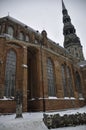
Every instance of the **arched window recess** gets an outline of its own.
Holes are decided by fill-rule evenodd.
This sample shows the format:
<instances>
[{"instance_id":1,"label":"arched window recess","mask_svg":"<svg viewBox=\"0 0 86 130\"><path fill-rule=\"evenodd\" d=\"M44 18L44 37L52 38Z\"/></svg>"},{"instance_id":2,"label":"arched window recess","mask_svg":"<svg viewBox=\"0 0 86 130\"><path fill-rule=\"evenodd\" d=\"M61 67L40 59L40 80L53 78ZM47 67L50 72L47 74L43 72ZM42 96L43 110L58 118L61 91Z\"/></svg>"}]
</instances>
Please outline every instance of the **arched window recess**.
<instances>
[{"instance_id":1,"label":"arched window recess","mask_svg":"<svg viewBox=\"0 0 86 130\"><path fill-rule=\"evenodd\" d=\"M11 50L9 50L9 52L7 54L6 62L5 75L5 89L4 96L8 98L10 98L14 97L15 89L15 82L16 68L16 55L15 51Z\"/></svg>"},{"instance_id":2,"label":"arched window recess","mask_svg":"<svg viewBox=\"0 0 86 130\"><path fill-rule=\"evenodd\" d=\"M73 97L74 97L73 86L72 79L71 72L70 68L65 64L67 63L65 63L61 65L62 77L62 83L63 87L64 97L70 97L68 98Z\"/></svg>"},{"instance_id":3,"label":"arched window recess","mask_svg":"<svg viewBox=\"0 0 86 130\"><path fill-rule=\"evenodd\" d=\"M29 42L29 37L30 36L26 35L26 40L25 38L26 42Z\"/></svg>"},{"instance_id":4,"label":"arched window recess","mask_svg":"<svg viewBox=\"0 0 86 130\"><path fill-rule=\"evenodd\" d=\"M11 39L12 37L13 39L14 33L14 29L10 24L7 28L7 33Z\"/></svg>"},{"instance_id":5,"label":"arched window recess","mask_svg":"<svg viewBox=\"0 0 86 130\"><path fill-rule=\"evenodd\" d=\"M19 34L18 39L22 41L24 41L25 40L24 35L25 34L21 31Z\"/></svg>"},{"instance_id":6,"label":"arched window recess","mask_svg":"<svg viewBox=\"0 0 86 130\"><path fill-rule=\"evenodd\" d=\"M70 97L74 97L73 86L72 77L70 68L67 66L66 70L67 72L67 84L69 91L69 95Z\"/></svg>"},{"instance_id":7,"label":"arched window recess","mask_svg":"<svg viewBox=\"0 0 86 130\"><path fill-rule=\"evenodd\" d=\"M65 74L66 70L66 64L62 64L61 67L62 79L62 83L63 89L64 97L68 97L67 82L66 77L66 72Z\"/></svg>"},{"instance_id":8,"label":"arched window recess","mask_svg":"<svg viewBox=\"0 0 86 130\"><path fill-rule=\"evenodd\" d=\"M79 98L83 98L82 88L81 79L81 78L78 72L76 72L75 76L76 74L76 87L78 92Z\"/></svg>"},{"instance_id":9,"label":"arched window recess","mask_svg":"<svg viewBox=\"0 0 86 130\"><path fill-rule=\"evenodd\" d=\"M56 95L55 81L54 69L52 61L49 57L47 60L47 71L48 85L48 96L53 97L57 96Z\"/></svg>"}]
</instances>

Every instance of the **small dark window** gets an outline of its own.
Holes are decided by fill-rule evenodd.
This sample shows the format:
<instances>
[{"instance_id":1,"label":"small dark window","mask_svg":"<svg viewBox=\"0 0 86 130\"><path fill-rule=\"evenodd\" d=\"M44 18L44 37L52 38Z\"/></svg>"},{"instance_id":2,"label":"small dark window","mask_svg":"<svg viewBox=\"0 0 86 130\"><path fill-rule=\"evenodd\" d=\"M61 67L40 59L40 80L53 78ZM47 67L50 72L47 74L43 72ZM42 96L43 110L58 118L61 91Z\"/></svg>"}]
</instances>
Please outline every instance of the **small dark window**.
<instances>
[{"instance_id":1,"label":"small dark window","mask_svg":"<svg viewBox=\"0 0 86 130\"><path fill-rule=\"evenodd\" d=\"M78 53L76 53L76 57L78 57Z\"/></svg>"}]
</instances>

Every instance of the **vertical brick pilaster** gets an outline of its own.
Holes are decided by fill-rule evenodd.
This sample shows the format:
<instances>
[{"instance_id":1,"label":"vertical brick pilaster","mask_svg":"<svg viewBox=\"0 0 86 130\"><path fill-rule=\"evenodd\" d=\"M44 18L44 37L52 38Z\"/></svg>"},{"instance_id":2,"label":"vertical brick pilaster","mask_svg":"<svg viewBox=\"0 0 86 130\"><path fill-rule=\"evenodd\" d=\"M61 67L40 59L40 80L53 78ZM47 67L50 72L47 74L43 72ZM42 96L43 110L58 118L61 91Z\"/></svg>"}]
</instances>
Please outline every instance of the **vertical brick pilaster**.
<instances>
[{"instance_id":1,"label":"vertical brick pilaster","mask_svg":"<svg viewBox=\"0 0 86 130\"><path fill-rule=\"evenodd\" d=\"M27 47L24 46L23 59L23 65L22 63L23 70L23 111L27 111L27 73L28 69L27 62Z\"/></svg>"}]
</instances>

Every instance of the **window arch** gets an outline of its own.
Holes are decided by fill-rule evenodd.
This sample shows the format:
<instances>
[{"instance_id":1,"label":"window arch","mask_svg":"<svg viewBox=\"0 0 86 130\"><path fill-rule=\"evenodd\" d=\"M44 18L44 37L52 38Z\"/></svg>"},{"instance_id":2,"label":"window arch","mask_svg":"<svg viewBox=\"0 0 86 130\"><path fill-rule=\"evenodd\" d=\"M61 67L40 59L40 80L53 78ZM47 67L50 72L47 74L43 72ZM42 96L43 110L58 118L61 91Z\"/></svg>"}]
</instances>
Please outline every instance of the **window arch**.
<instances>
[{"instance_id":1,"label":"window arch","mask_svg":"<svg viewBox=\"0 0 86 130\"><path fill-rule=\"evenodd\" d=\"M25 41L24 40L24 36L23 32L20 32L19 35L19 40Z\"/></svg>"},{"instance_id":2,"label":"window arch","mask_svg":"<svg viewBox=\"0 0 86 130\"><path fill-rule=\"evenodd\" d=\"M54 71L53 64L50 58L48 58L47 61L47 69L48 83L48 92L49 96L56 96L55 82Z\"/></svg>"},{"instance_id":3,"label":"window arch","mask_svg":"<svg viewBox=\"0 0 86 130\"><path fill-rule=\"evenodd\" d=\"M74 97L73 86L71 73L70 69L67 65L67 81L68 85L67 83L69 91L69 95L70 97Z\"/></svg>"},{"instance_id":4,"label":"window arch","mask_svg":"<svg viewBox=\"0 0 86 130\"><path fill-rule=\"evenodd\" d=\"M5 76L5 95L8 99L9 96L9 98L14 96L15 86L15 81L16 67L16 53L12 50L10 50L7 54L6 63Z\"/></svg>"},{"instance_id":5,"label":"window arch","mask_svg":"<svg viewBox=\"0 0 86 130\"><path fill-rule=\"evenodd\" d=\"M79 94L79 98L82 98L83 97L82 93L81 80L80 76L78 72L76 72L76 86Z\"/></svg>"},{"instance_id":6,"label":"window arch","mask_svg":"<svg viewBox=\"0 0 86 130\"><path fill-rule=\"evenodd\" d=\"M35 44L39 43L38 42L36 38L35 40Z\"/></svg>"},{"instance_id":7,"label":"window arch","mask_svg":"<svg viewBox=\"0 0 86 130\"><path fill-rule=\"evenodd\" d=\"M68 97L68 91L67 86L67 82L65 72L66 74L65 68L66 70L66 65L65 64L61 66L62 76L62 81L64 94L64 97Z\"/></svg>"},{"instance_id":8,"label":"window arch","mask_svg":"<svg viewBox=\"0 0 86 130\"><path fill-rule=\"evenodd\" d=\"M13 37L14 33L14 30L12 26L8 26L7 33Z\"/></svg>"},{"instance_id":9,"label":"window arch","mask_svg":"<svg viewBox=\"0 0 86 130\"><path fill-rule=\"evenodd\" d=\"M1 31L1 23L0 25L0 33Z\"/></svg>"},{"instance_id":10,"label":"window arch","mask_svg":"<svg viewBox=\"0 0 86 130\"><path fill-rule=\"evenodd\" d=\"M29 37L30 36L26 35L26 42L29 42Z\"/></svg>"},{"instance_id":11,"label":"window arch","mask_svg":"<svg viewBox=\"0 0 86 130\"><path fill-rule=\"evenodd\" d=\"M78 58L78 53L76 53L76 57Z\"/></svg>"}]
</instances>

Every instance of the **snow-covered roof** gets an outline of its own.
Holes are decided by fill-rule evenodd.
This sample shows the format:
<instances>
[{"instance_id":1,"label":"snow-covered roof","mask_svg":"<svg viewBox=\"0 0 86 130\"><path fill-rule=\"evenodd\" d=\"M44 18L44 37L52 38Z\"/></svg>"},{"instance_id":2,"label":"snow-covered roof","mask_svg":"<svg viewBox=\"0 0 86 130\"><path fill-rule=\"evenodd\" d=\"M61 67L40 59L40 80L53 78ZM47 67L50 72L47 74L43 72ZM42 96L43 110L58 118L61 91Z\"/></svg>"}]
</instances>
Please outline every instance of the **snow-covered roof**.
<instances>
[{"instance_id":1,"label":"snow-covered roof","mask_svg":"<svg viewBox=\"0 0 86 130\"><path fill-rule=\"evenodd\" d=\"M12 21L22 26L23 27L25 27L29 30L37 33L38 32L25 24L14 18L8 15L8 16L0 18L1 19L6 19L7 21L7 19Z\"/></svg>"}]
</instances>

